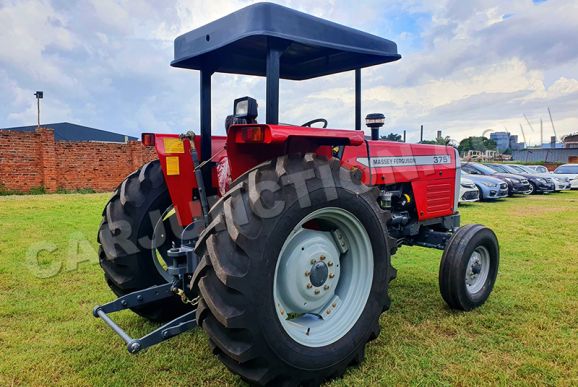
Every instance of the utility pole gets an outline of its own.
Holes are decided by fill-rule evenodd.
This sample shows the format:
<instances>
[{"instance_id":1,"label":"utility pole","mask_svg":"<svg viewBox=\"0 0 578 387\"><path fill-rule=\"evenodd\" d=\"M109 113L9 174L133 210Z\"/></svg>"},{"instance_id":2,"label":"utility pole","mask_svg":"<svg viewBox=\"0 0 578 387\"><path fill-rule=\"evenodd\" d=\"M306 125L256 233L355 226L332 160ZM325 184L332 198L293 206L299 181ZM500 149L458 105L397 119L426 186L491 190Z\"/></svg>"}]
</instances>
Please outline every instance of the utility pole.
<instances>
[{"instance_id":1,"label":"utility pole","mask_svg":"<svg viewBox=\"0 0 578 387\"><path fill-rule=\"evenodd\" d=\"M406 130L404 130L403 133L403 142L406 143Z\"/></svg>"},{"instance_id":2,"label":"utility pole","mask_svg":"<svg viewBox=\"0 0 578 387\"><path fill-rule=\"evenodd\" d=\"M544 143L543 140L543 121L541 117L540 120L540 147L542 147Z\"/></svg>"},{"instance_id":3,"label":"utility pole","mask_svg":"<svg viewBox=\"0 0 578 387\"><path fill-rule=\"evenodd\" d=\"M420 143L424 142L423 141L423 125L421 125L420 134Z\"/></svg>"},{"instance_id":4,"label":"utility pole","mask_svg":"<svg viewBox=\"0 0 578 387\"><path fill-rule=\"evenodd\" d=\"M36 91L36 93L34 94L37 100L37 127L40 128L40 99L43 99L43 91Z\"/></svg>"}]
</instances>

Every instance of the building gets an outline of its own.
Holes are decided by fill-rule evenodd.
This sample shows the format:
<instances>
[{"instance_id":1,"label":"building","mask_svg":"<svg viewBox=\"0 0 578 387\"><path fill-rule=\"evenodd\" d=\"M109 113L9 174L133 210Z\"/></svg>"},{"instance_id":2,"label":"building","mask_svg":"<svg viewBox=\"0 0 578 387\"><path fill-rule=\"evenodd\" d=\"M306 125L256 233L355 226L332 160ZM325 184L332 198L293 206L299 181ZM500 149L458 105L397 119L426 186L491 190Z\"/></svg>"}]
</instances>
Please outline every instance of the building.
<instances>
[{"instance_id":1,"label":"building","mask_svg":"<svg viewBox=\"0 0 578 387\"><path fill-rule=\"evenodd\" d=\"M518 135L512 135L508 132L492 132L490 135L490 139L496 142L497 147L497 151L504 152L509 149L512 150L518 150L524 148L524 142L518 142Z\"/></svg>"},{"instance_id":2,"label":"building","mask_svg":"<svg viewBox=\"0 0 578 387\"><path fill-rule=\"evenodd\" d=\"M492 132L490 135L490 139L494 141L496 145L498 151L503 152L510 148L510 134L507 132Z\"/></svg>"},{"instance_id":3,"label":"building","mask_svg":"<svg viewBox=\"0 0 578 387\"><path fill-rule=\"evenodd\" d=\"M546 149L555 149L564 148L564 144L560 142L557 142L556 136L551 136L551 140L550 143L543 143L541 147L541 148Z\"/></svg>"},{"instance_id":4,"label":"building","mask_svg":"<svg viewBox=\"0 0 578 387\"><path fill-rule=\"evenodd\" d=\"M518 142L518 135L510 135L509 141L510 149L513 150L519 150L524 148L525 147L525 143L523 142Z\"/></svg>"},{"instance_id":5,"label":"building","mask_svg":"<svg viewBox=\"0 0 578 387\"><path fill-rule=\"evenodd\" d=\"M137 140L137 138L118 133L97 129L76 124L67 122L60 122L62 123L44 124L41 126L53 129L54 133L54 138L56 141L97 142L124 143ZM34 132L37 128L36 124L33 126L25 126L0 129L0 130L5 130L23 132Z\"/></svg>"},{"instance_id":6,"label":"building","mask_svg":"<svg viewBox=\"0 0 578 387\"><path fill-rule=\"evenodd\" d=\"M565 136L563 139L564 148L578 148L578 133L575 133Z\"/></svg>"}]
</instances>

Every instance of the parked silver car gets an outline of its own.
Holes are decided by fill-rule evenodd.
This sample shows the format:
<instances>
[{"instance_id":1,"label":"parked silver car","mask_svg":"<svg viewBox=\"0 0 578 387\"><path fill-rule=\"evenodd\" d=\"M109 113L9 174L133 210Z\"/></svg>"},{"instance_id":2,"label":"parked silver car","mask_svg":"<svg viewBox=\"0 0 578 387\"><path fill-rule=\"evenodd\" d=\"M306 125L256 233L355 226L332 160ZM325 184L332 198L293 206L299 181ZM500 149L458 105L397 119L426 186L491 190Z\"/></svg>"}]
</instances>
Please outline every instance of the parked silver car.
<instances>
[{"instance_id":1,"label":"parked silver car","mask_svg":"<svg viewBox=\"0 0 578 387\"><path fill-rule=\"evenodd\" d=\"M508 196L508 184L501 179L489 176L481 175L469 174L462 171L461 176L463 182L464 179L468 179L474 182L479 191L480 200L484 201L487 200L493 200L503 198Z\"/></svg>"}]
</instances>

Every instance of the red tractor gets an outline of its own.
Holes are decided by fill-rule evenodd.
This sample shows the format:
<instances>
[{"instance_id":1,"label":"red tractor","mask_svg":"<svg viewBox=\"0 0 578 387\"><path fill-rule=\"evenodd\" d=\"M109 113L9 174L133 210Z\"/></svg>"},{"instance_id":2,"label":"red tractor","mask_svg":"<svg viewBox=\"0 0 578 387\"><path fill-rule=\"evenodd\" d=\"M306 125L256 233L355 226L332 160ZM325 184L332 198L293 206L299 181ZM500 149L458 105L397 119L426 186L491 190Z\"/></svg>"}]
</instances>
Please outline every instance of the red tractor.
<instances>
[{"instance_id":1,"label":"red tractor","mask_svg":"<svg viewBox=\"0 0 578 387\"><path fill-rule=\"evenodd\" d=\"M325 379L342 375L348 366L362 362L366 343L378 337L380 315L389 308L388 283L397 276L390 257L403 245L416 245L444 250L438 275L441 294L451 309L470 310L483 304L491 293L498 272L499 248L495 233L480 224L459 227L458 198L460 182L460 160L454 147L381 141L378 134L385 116L371 113L365 119L373 134L367 139L361 128L361 68L401 59L394 42L267 2L253 5L176 38L173 66L200 70L200 134L142 134L143 145L154 146L159 156L123 180L106 206L98 235L100 260L107 282L119 299L94 309L94 313L125 340L132 354L199 325L207 334L216 355L231 371L254 384L318 384ZM326 119L317 119L301 125L279 124L279 79L302 80L351 70L355 72L355 130L328 129ZM258 124L257 102L249 96L235 100L233 114L226 119L227 136L211 136L211 75L216 72L266 76L266 121ZM128 308L148 319L166 323L141 339L132 338L109 317L110 313ZM312 128L315 122L323 123L323 128Z\"/></svg>"}]
</instances>

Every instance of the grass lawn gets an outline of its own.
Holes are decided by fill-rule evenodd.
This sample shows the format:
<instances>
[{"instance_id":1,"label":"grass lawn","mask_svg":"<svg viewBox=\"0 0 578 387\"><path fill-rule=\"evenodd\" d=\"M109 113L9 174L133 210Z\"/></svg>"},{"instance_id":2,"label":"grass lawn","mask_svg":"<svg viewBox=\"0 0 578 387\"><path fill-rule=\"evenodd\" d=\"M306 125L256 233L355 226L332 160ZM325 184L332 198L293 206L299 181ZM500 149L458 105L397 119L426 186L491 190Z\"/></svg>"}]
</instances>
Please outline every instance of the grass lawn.
<instances>
[{"instance_id":1,"label":"grass lawn","mask_svg":"<svg viewBox=\"0 0 578 387\"><path fill-rule=\"evenodd\" d=\"M445 305L438 291L437 279L440 251L404 247L392 260L400 273L389 289L393 302L391 310L381 317L381 336L367 347L366 360L360 367L349 369L343 379L332 381L333 385L448 384L469 385L473 384L578 385L578 190L551 195L509 199L494 203L476 203L462 207L463 223L482 223L494 229L501 243L501 266L494 293L483 307L468 313L451 312ZM113 296L104 282L96 257L96 233L107 194L16 196L0 197L0 385L158 385L241 384L240 379L226 370L210 352L206 338L200 330L187 333L137 355L128 355L123 342L107 327L91 315L92 306L111 300ZM152 329L154 325L127 311L116 316L120 324L136 336Z\"/></svg>"}]
</instances>

